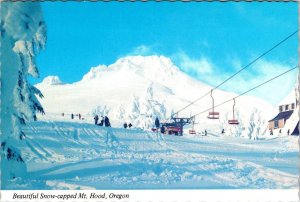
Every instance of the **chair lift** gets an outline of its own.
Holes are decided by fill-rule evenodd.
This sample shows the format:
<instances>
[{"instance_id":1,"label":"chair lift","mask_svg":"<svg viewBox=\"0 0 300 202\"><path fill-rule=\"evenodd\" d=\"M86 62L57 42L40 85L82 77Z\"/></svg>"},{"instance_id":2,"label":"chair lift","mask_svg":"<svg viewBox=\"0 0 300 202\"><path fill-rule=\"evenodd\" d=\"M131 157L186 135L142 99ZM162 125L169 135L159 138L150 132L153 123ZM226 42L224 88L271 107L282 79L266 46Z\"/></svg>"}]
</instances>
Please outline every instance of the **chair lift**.
<instances>
[{"instance_id":1,"label":"chair lift","mask_svg":"<svg viewBox=\"0 0 300 202\"><path fill-rule=\"evenodd\" d=\"M210 112L209 113L207 117L209 119L219 119L219 112L215 112L214 109L214 99L212 95L212 91L214 90L211 90L211 95L210 93L212 100L212 111Z\"/></svg>"},{"instance_id":2,"label":"chair lift","mask_svg":"<svg viewBox=\"0 0 300 202\"><path fill-rule=\"evenodd\" d=\"M238 125L239 123L239 122L236 118L235 120L235 115L234 111L235 107L235 98L232 100L234 101L233 108L233 119L229 120L228 119L228 124L234 125Z\"/></svg>"},{"instance_id":3,"label":"chair lift","mask_svg":"<svg viewBox=\"0 0 300 202\"><path fill-rule=\"evenodd\" d=\"M196 131L194 129L195 119L195 115L193 118L193 124L192 129L189 130L189 134L196 134Z\"/></svg>"}]
</instances>

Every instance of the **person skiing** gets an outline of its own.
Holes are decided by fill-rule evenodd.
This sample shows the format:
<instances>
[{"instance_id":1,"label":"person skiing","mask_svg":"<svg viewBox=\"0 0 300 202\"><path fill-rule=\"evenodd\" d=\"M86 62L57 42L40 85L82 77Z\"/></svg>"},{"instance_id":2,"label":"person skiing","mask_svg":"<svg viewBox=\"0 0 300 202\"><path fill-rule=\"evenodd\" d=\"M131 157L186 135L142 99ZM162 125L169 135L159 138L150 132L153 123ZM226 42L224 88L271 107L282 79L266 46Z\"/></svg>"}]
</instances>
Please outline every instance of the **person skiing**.
<instances>
[{"instance_id":1,"label":"person skiing","mask_svg":"<svg viewBox=\"0 0 300 202\"><path fill-rule=\"evenodd\" d=\"M290 129L288 129L287 134L289 137L290 133Z\"/></svg>"},{"instance_id":2,"label":"person skiing","mask_svg":"<svg viewBox=\"0 0 300 202\"><path fill-rule=\"evenodd\" d=\"M71 119L74 119L74 114L72 113L71 115Z\"/></svg>"},{"instance_id":3,"label":"person skiing","mask_svg":"<svg viewBox=\"0 0 300 202\"><path fill-rule=\"evenodd\" d=\"M205 133L204 131L205 136L207 136L207 131L205 129Z\"/></svg>"},{"instance_id":4,"label":"person skiing","mask_svg":"<svg viewBox=\"0 0 300 202\"><path fill-rule=\"evenodd\" d=\"M132 124L130 122L128 126L130 129L132 126Z\"/></svg>"},{"instance_id":5,"label":"person skiing","mask_svg":"<svg viewBox=\"0 0 300 202\"><path fill-rule=\"evenodd\" d=\"M156 117L155 121L155 125L157 129L159 128L160 124L158 117Z\"/></svg>"},{"instance_id":6,"label":"person skiing","mask_svg":"<svg viewBox=\"0 0 300 202\"><path fill-rule=\"evenodd\" d=\"M79 112L79 120L81 120L81 114Z\"/></svg>"},{"instance_id":7,"label":"person skiing","mask_svg":"<svg viewBox=\"0 0 300 202\"><path fill-rule=\"evenodd\" d=\"M126 121L123 125L125 129L127 128L127 124Z\"/></svg>"},{"instance_id":8,"label":"person skiing","mask_svg":"<svg viewBox=\"0 0 300 202\"><path fill-rule=\"evenodd\" d=\"M111 127L109 119L107 116L105 116L104 121L105 127Z\"/></svg>"},{"instance_id":9,"label":"person skiing","mask_svg":"<svg viewBox=\"0 0 300 202\"><path fill-rule=\"evenodd\" d=\"M223 128L221 132L223 134L225 134L225 130Z\"/></svg>"},{"instance_id":10,"label":"person skiing","mask_svg":"<svg viewBox=\"0 0 300 202\"><path fill-rule=\"evenodd\" d=\"M99 124L97 125L102 126L104 125L104 118L103 115Z\"/></svg>"},{"instance_id":11,"label":"person skiing","mask_svg":"<svg viewBox=\"0 0 300 202\"><path fill-rule=\"evenodd\" d=\"M270 131L270 135L273 135L273 130L271 129Z\"/></svg>"},{"instance_id":12,"label":"person skiing","mask_svg":"<svg viewBox=\"0 0 300 202\"><path fill-rule=\"evenodd\" d=\"M163 135L166 131L166 130L165 126L162 126L161 129L161 133L163 133Z\"/></svg>"},{"instance_id":13,"label":"person skiing","mask_svg":"<svg viewBox=\"0 0 300 202\"><path fill-rule=\"evenodd\" d=\"M97 125L99 118L97 114L94 118L95 122L95 125Z\"/></svg>"}]
</instances>

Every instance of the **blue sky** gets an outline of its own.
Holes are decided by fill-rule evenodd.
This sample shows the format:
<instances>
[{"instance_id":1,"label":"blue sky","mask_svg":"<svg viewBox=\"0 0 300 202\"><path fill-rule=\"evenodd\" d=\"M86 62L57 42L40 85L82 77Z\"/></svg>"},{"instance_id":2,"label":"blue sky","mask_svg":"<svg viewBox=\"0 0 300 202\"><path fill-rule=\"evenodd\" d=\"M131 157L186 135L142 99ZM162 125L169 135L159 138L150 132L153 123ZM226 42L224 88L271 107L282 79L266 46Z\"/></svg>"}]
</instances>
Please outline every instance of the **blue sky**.
<instances>
[{"instance_id":1,"label":"blue sky","mask_svg":"<svg viewBox=\"0 0 300 202\"><path fill-rule=\"evenodd\" d=\"M58 75L63 82L75 82L81 79L83 75L89 71L90 67L102 64L108 65L114 63L118 58L128 55L150 55L155 54L170 57L179 68L193 77L208 84L215 86L266 50L298 28L297 19L297 3L179 3L158 3L154 2L148 3L122 3L112 2L108 3L100 2L95 3L87 2L78 3L74 2L62 3L58 2L52 3L41 3L44 12L44 16L48 29L47 48L38 57L37 61L40 69L41 79L49 75ZM297 34L285 43L265 57L259 62L231 81L222 86L223 89L240 93L264 81L297 64ZM296 80L297 70L252 93L275 104L281 100L292 88Z\"/></svg>"}]
</instances>

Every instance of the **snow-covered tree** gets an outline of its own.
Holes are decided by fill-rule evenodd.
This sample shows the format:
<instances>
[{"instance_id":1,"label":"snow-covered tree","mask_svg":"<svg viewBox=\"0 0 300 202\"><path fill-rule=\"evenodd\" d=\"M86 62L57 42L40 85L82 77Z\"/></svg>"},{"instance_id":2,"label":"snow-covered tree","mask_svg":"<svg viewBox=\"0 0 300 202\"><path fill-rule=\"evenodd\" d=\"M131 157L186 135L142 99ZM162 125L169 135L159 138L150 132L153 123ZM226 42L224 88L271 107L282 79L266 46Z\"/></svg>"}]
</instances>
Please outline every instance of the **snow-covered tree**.
<instances>
[{"instance_id":1,"label":"snow-covered tree","mask_svg":"<svg viewBox=\"0 0 300 202\"><path fill-rule=\"evenodd\" d=\"M239 121L239 125L232 125L228 124L228 120L232 118L232 114L228 113L226 113L226 117L221 121L222 127L225 131L225 135L233 136L242 137L255 140L256 139L265 134L267 126L268 125L266 121L262 115L262 111L258 110L257 108L253 108L253 109L249 115L249 117L244 115L243 117L242 114L239 110L236 110L235 118Z\"/></svg>"},{"instance_id":2,"label":"snow-covered tree","mask_svg":"<svg viewBox=\"0 0 300 202\"><path fill-rule=\"evenodd\" d=\"M123 121L127 119L126 115L126 111L124 106L121 104L118 108L114 115L114 117L117 117L115 118L121 121Z\"/></svg>"},{"instance_id":3,"label":"snow-covered tree","mask_svg":"<svg viewBox=\"0 0 300 202\"><path fill-rule=\"evenodd\" d=\"M264 130L266 127L266 121L262 118L261 113L256 107L252 112L250 118L249 123L247 129L247 134L249 139L256 139L265 132Z\"/></svg>"},{"instance_id":4,"label":"snow-covered tree","mask_svg":"<svg viewBox=\"0 0 300 202\"><path fill-rule=\"evenodd\" d=\"M101 106L98 106L94 109L92 110L91 115L93 116L97 115L99 116L104 116L102 117L107 116L108 116L111 110L111 108L105 105Z\"/></svg>"},{"instance_id":5,"label":"snow-covered tree","mask_svg":"<svg viewBox=\"0 0 300 202\"><path fill-rule=\"evenodd\" d=\"M16 3L8 2L1 2L0 9L1 20L0 24L1 56L1 105L1 176L2 188L5 188L9 180L21 176L26 170L26 165L19 149L19 146L24 143L26 136L21 127L27 121L36 120L36 112L45 113L35 95L42 97L41 92L36 88L30 84L27 77L30 75L37 78L39 75L35 60L36 54L45 47L46 37L46 27L42 16L42 12L39 3L21 2Z\"/></svg>"},{"instance_id":6,"label":"snow-covered tree","mask_svg":"<svg viewBox=\"0 0 300 202\"><path fill-rule=\"evenodd\" d=\"M160 119L165 119L166 117L166 108L163 103L161 103L155 99L155 98L153 90L153 83L150 83L148 87L146 89L144 93L144 94L139 97L135 96L133 96L132 100L132 104L127 111L127 116L126 118L136 127L144 129L149 129L149 128L153 127L155 118L157 117Z\"/></svg>"},{"instance_id":7,"label":"snow-covered tree","mask_svg":"<svg viewBox=\"0 0 300 202\"><path fill-rule=\"evenodd\" d=\"M222 129L224 129L225 135L231 136L235 136L237 137L242 136L242 135L244 128L245 120L243 120L238 109L236 109L235 112L235 119L238 120L239 124L235 125L232 125L228 124L228 120L232 119L233 117L232 112L229 113L227 112L224 119L223 119L221 123L222 125Z\"/></svg>"}]
</instances>

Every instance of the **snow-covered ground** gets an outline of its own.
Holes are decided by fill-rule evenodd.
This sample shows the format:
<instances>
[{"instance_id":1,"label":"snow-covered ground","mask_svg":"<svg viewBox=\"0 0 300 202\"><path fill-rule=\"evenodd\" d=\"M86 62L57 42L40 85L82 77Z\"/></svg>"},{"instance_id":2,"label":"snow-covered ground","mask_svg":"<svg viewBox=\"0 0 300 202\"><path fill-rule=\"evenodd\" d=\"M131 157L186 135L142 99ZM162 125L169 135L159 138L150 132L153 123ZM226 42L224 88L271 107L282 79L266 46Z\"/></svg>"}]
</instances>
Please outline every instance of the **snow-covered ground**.
<instances>
[{"instance_id":1,"label":"snow-covered ground","mask_svg":"<svg viewBox=\"0 0 300 202\"><path fill-rule=\"evenodd\" d=\"M258 98L243 95L237 101L236 116L240 122L240 126L228 126L227 121L231 118L233 102L229 102L216 110L221 111L220 120L211 121L206 119L207 113L203 114L197 118L195 127L198 133L194 135L172 136L149 132L155 116L165 120L175 111L188 104L213 88L186 75L167 58L163 56L130 56L118 59L115 63L108 66L101 65L93 68L79 81L71 84L62 83L58 77L48 77L34 88L27 80L27 75L38 76L38 70L35 64L35 55L45 46L46 28L39 5L33 4L13 3L15 4L3 4L5 19L1 27L5 50L1 77L3 85L1 105L2 112L1 116L1 138L1 189L8 189L145 189L191 189L195 188L206 189L268 188L287 189L298 187L298 137L289 136L267 135L267 122L276 112L273 106ZM212 106L211 97L207 97L183 112L180 116L189 116ZM108 128L92 125L95 114L110 116L113 128ZM234 97L233 93L215 89L213 94L217 104ZM39 88L46 98L40 100L46 114L34 123L36 111L44 112L34 95L40 95ZM70 119L70 113L83 115L84 120ZM125 121L133 123L134 127L130 129L120 128ZM221 129L225 129L225 134L220 134ZM207 130L208 134L204 136L203 130ZM293 119L298 120L296 114Z\"/></svg>"},{"instance_id":2,"label":"snow-covered ground","mask_svg":"<svg viewBox=\"0 0 300 202\"><path fill-rule=\"evenodd\" d=\"M207 137L202 134L178 136L165 135L136 129L108 128L97 126L77 120L70 121L69 117L53 116L45 115L40 121L28 123L24 131L27 136L22 151L22 155L27 164L28 174L22 178L16 178L7 189L152 189L181 188L185 189L192 188L209 189L264 188L298 188L298 152L297 137L291 136L280 137L276 136L267 139L251 140L243 138L227 136L216 132L208 132Z\"/></svg>"}]
</instances>

